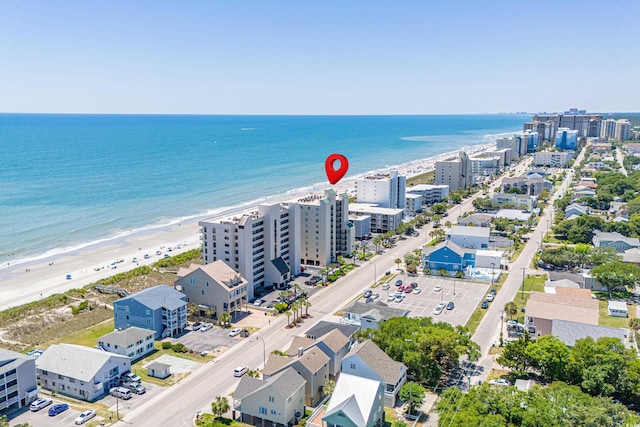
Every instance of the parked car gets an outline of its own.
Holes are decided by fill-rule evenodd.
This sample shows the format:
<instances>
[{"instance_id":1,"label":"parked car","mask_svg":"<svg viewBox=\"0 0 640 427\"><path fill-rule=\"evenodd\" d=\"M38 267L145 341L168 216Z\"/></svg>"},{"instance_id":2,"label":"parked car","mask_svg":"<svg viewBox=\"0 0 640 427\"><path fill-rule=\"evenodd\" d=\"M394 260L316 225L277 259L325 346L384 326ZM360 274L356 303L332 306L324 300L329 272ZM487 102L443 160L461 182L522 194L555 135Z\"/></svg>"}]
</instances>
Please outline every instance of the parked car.
<instances>
[{"instance_id":1,"label":"parked car","mask_svg":"<svg viewBox=\"0 0 640 427\"><path fill-rule=\"evenodd\" d=\"M146 388L142 385L138 383L135 387L130 390L133 392L139 395L146 393Z\"/></svg>"},{"instance_id":2,"label":"parked car","mask_svg":"<svg viewBox=\"0 0 640 427\"><path fill-rule=\"evenodd\" d=\"M415 289L416 288L418 287L418 283L416 282L412 282L411 281L410 286Z\"/></svg>"},{"instance_id":3,"label":"parked car","mask_svg":"<svg viewBox=\"0 0 640 427\"><path fill-rule=\"evenodd\" d=\"M199 330L202 325L202 323L200 322L195 322L192 326L192 330L197 331L195 330Z\"/></svg>"},{"instance_id":4,"label":"parked car","mask_svg":"<svg viewBox=\"0 0 640 427\"><path fill-rule=\"evenodd\" d=\"M483 309L487 309L488 307L488 303L486 300L482 302L481 307Z\"/></svg>"},{"instance_id":5,"label":"parked car","mask_svg":"<svg viewBox=\"0 0 640 427\"><path fill-rule=\"evenodd\" d=\"M413 293L416 294L420 294L421 292L421 288L417 287L413 289Z\"/></svg>"},{"instance_id":6,"label":"parked car","mask_svg":"<svg viewBox=\"0 0 640 427\"><path fill-rule=\"evenodd\" d=\"M389 300L387 301L392 301L397 297L393 294L389 294L387 298Z\"/></svg>"},{"instance_id":7,"label":"parked car","mask_svg":"<svg viewBox=\"0 0 640 427\"><path fill-rule=\"evenodd\" d=\"M110 389L109 394L113 396L121 399L126 400L130 399L132 396L132 394L130 390L124 387L114 387Z\"/></svg>"},{"instance_id":8,"label":"parked car","mask_svg":"<svg viewBox=\"0 0 640 427\"><path fill-rule=\"evenodd\" d=\"M486 301L491 302L494 300L494 295L492 294L488 294L486 297Z\"/></svg>"},{"instance_id":9,"label":"parked car","mask_svg":"<svg viewBox=\"0 0 640 427\"><path fill-rule=\"evenodd\" d=\"M41 398L36 400L30 404L30 411L35 412L39 411L40 410L53 403L52 399L46 398Z\"/></svg>"},{"instance_id":10,"label":"parked car","mask_svg":"<svg viewBox=\"0 0 640 427\"><path fill-rule=\"evenodd\" d=\"M451 301L446 305L446 309L449 310L453 310L455 307L455 305L453 301Z\"/></svg>"},{"instance_id":11,"label":"parked car","mask_svg":"<svg viewBox=\"0 0 640 427\"><path fill-rule=\"evenodd\" d=\"M440 292L442 290L442 286L441 285L437 285L434 287L434 291L436 292Z\"/></svg>"},{"instance_id":12,"label":"parked car","mask_svg":"<svg viewBox=\"0 0 640 427\"><path fill-rule=\"evenodd\" d=\"M205 332L211 329L212 329L213 325L210 323L204 323L200 328L200 330L201 332Z\"/></svg>"},{"instance_id":13,"label":"parked car","mask_svg":"<svg viewBox=\"0 0 640 427\"><path fill-rule=\"evenodd\" d=\"M243 365L242 365L235 368L234 373L234 377L240 377L242 376L248 371L248 367Z\"/></svg>"},{"instance_id":14,"label":"parked car","mask_svg":"<svg viewBox=\"0 0 640 427\"><path fill-rule=\"evenodd\" d=\"M366 298L367 298L371 297L372 293L373 292L369 289L365 290L363 295L365 299Z\"/></svg>"},{"instance_id":15,"label":"parked car","mask_svg":"<svg viewBox=\"0 0 640 427\"><path fill-rule=\"evenodd\" d=\"M401 286L402 286L402 282L403 284L402 280L398 279L397 281L396 279L395 286L398 286L396 287Z\"/></svg>"},{"instance_id":16,"label":"parked car","mask_svg":"<svg viewBox=\"0 0 640 427\"><path fill-rule=\"evenodd\" d=\"M382 286L382 290L389 290L390 286L388 283L386 283Z\"/></svg>"},{"instance_id":17,"label":"parked car","mask_svg":"<svg viewBox=\"0 0 640 427\"><path fill-rule=\"evenodd\" d=\"M68 405L65 403L61 403L53 406L49 409L48 414L50 416L55 416L62 412L63 412L68 409Z\"/></svg>"},{"instance_id":18,"label":"parked car","mask_svg":"<svg viewBox=\"0 0 640 427\"><path fill-rule=\"evenodd\" d=\"M401 302L404 298L404 296L402 295L396 295L395 300L395 302Z\"/></svg>"},{"instance_id":19,"label":"parked car","mask_svg":"<svg viewBox=\"0 0 640 427\"><path fill-rule=\"evenodd\" d=\"M434 310L434 314L436 315L440 315L441 314L445 307L445 303L439 303Z\"/></svg>"},{"instance_id":20,"label":"parked car","mask_svg":"<svg viewBox=\"0 0 640 427\"><path fill-rule=\"evenodd\" d=\"M490 290L490 294L491 294L495 296L497 292L498 291L494 288Z\"/></svg>"},{"instance_id":21,"label":"parked car","mask_svg":"<svg viewBox=\"0 0 640 427\"><path fill-rule=\"evenodd\" d=\"M231 330L228 335L231 337L235 337L236 336L240 333L242 329L240 328L235 328Z\"/></svg>"},{"instance_id":22,"label":"parked car","mask_svg":"<svg viewBox=\"0 0 640 427\"><path fill-rule=\"evenodd\" d=\"M375 300L375 299L379 298L380 294L379 296L379 293L375 292L376 293L372 293L371 298Z\"/></svg>"},{"instance_id":23,"label":"parked car","mask_svg":"<svg viewBox=\"0 0 640 427\"><path fill-rule=\"evenodd\" d=\"M75 424L78 425L84 424L84 423L93 418L96 416L96 411L91 409L83 412L75 419Z\"/></svg>"},{"instance_id":24,"label":"parked car","mask_svg":"<svg viewBox=\"0 0 640 427\"><path fill-rule=\"evenodd\" d=\"M122 381L125 382L141 382L141 378L137 375L131 372L127 372L121 376Z\"/></svg>"},{"instance_id":25,"label":"parked car","mask_svg":"<svg viewBox=\"0 0 640 427\"><path fill-rule=\"evenodd\" d=\"M254 304L254 306L258 307L262 305L264 301L261 299L256 299L253 304Z\"/></svg>"},{"instance_id":26,"label":"parked car","mask_svg":"<svg viewBox=\"0 0 640 427\"><path fill-rule=\"evenodd\" d=\"M414 289L410 286L406 286L404 289L404 293L411 293L413 290Z\"/></svg>"},{"instance_id":27,"label":"parked car","mask_svg":"<svg viewBox=\"0 0 640 427\"><path fill-rule=\"evenodd\" d=\"M142 384L139 382L125 382L127 383L123 383L123 387L133 391L136 387L140 386Z\"/></svg>"}]
</instances>

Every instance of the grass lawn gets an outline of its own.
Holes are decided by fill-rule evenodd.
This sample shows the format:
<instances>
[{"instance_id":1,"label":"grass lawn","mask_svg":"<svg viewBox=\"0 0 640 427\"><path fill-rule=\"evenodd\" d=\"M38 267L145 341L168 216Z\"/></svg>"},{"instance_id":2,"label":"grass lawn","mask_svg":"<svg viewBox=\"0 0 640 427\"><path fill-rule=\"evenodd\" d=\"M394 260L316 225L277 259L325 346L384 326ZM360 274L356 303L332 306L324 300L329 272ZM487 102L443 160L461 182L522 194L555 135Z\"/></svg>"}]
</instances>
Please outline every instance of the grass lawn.
<instances>
[{"instance_id":1,"label":"grass lawn","mask_svg":"<svg viewBox=\"0 0 640 427\"><path fill-rule=\"evenodd\" d=\"M396 410L392 408L388 408L384 407L385 413L385 423L381 426L386 427L390 427L394 421L398 420L399 421L403 421L403 419L397 415Z\"/></svg>"},{"instance_id":2,"label":"grass lawn","mask_svg":"<svg viewBox=\"0 0 640 427\"><path fill-rule=\"evenodd\" d=\"M522 292L522 286L517 293L513 301L515 302L518 308L518 314L515 319L522 323L524 322L524 315L520 309L525 306L528 299L532 291L540 292L544 292L544 285L548 279L548 274L540 274L538 275L527 275L524 284L524 292Z\"/></svg>"},{"instance_id":3,"label":"grass lawn","mask_svg":"<svg viewBox=\"0 0 640 427\"><path fill-rule=\"evenodd\" d=\"M37 347L46 348L53 344L63 343L81 345L94 348L98 343L98 338L114 330L114 322L112 318L87 328L76 331L59 338L46 343Z\"/></svg>"},{"instance_id":4,"label":"grass lawn","mask_svg":"<svg viewBox=\"0 0 640 427\"><path fill-rule=\"evenodd\" d=\"M621 328L628 328L629 324L629 319L635 316L635 307L627 305L629 312L629 318L609 316L608 313L608 302L605 300L599 300L599 320L598 325L603 326Z\"/></svg>"},{"instance_id":5,"label":"grass lawn","mask_svg":"<svg viewBox=\"0 0 640 427\"><path fill-rule=\"evenodd\" d=\"M518 258L524 249L526 245L525 243L521 243L519 247L513 253L510 258L511 262L513 262L518 259Z\"/></svg>"},{"instance_id":6,"label":"grass lawn","mask_svg":"<svg viewBox=\"0 0 640 427\"><path fill-rule=\"evenodd\" d=\"M211 414L205 413L200 416L196 421L196 426L205 427L221 427L225 426L234 427L251 427L251 425L236 421L232 419L228 418L218 418Z\"/></svg>"},{"instance_id":7,"label":"grass lawn","mask_svg":"<svg viewBox=\"0 0 640 427\"><path fill-rule=\"evenodd\" d=\"M481 306L483 299L478 305L466 325L472 335L475 331L481 322L484 316L488 309L482 309ZM499 292L502 286L508 277L508 273L502 273L500 277L497 281L493 283L493 287Z\"/></svg>"}]
</instances>

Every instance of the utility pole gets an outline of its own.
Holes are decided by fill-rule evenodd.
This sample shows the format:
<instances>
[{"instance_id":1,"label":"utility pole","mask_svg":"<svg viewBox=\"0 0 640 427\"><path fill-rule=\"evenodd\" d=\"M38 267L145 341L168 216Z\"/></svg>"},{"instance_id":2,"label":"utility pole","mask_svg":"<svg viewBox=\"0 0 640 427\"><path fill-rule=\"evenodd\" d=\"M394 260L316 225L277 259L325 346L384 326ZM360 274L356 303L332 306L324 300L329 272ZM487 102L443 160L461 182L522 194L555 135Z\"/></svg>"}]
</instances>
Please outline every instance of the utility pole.
<instances>
[{"instance_id":1,"label":"utility pole","mask_svg":"<svg viewBox=\"0 0 640 427\"><path fill-rule=\"evenodd\" d=\"M521 298L524 302L524 291L525 279L526 267L522 267L523 277L522 281Z\"/></svg>"}]
</instances>

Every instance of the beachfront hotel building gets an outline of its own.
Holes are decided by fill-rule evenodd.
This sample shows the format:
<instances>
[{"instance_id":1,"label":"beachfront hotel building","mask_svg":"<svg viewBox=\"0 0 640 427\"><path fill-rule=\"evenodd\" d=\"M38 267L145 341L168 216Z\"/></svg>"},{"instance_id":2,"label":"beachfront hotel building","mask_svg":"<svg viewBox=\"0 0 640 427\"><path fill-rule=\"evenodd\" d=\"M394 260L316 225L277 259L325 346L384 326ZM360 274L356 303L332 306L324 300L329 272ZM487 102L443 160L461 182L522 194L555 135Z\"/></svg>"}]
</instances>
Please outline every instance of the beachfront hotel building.
<instances>
[{"instance_id":1,"label":"beachfront hotel building","mask_svg":"<svg viewBox=\"0 0 640 427\"><path fill-rule=\"evenodd\" d=\"M615 129L615 133L614 137L618 140L623 141L629 140L631 135L631 126L629 121L625 119L621 119L616 122Z\"/></svg>"},{"instance_id":2,"label":"beachfront hotel building","mask_svg":"<svg viewBox=\"0 0 640 427\"><path fill-rule=\"evenodd\" d=\"M511 159L519 159L527 153L527 142L522 136L522 134L515 134L509 137L500 138L496 139L496 149L499 150L506 149L511 151Z\"/></svg>"},{"instance_id":3,"label":"beachfront hotel building","mask_svg":"<svg viewBox=\"0 0 640 427\"><path fill-rule=\"evenodd\" d=\"M460 152L458 158L437 161L435 167L435 173L434 184L439 185L448 185L450 191L455 191L466 188L467 186L472 184L467 171L468 167L468 158L465 152Z\"/></svg>"},{"instance_id":4,"label":"beachfront hotel building","mask_svg":"<svg viewBox=\"0 0 640 427\"><path fill-rule=\"evenodd\" d=\"M349 205L349 213L354 216L366 216L370 217L370 226L371 232L378 233L384 233L396 230L400 224L404 215L404 209L384 208L373 204L353 203Z\"/></svg>"},{"instance_id":5,"label":"beachfront hotel building","mask_svg":"<svg viewBox=\"0 0 640 427\"><path fill-rule=\"evenodd\" d=\"M356 180L356 195L357 203L364 203L375 204L381 207L388 208L405 209L406 176L399 176L396 169L387 174L377 174L364 177Z\"/></svg>"},{"instance_id":6,"label":"beachfront hotel building","mask_svg":"<svg viewBox=\"0 0 640 427\"><path fill-rule=\"evenodd\" d=\"M609 138L615 138L616 123L616 119L607 119L602 121L600 131L600 138L606 142Z\"/></svg>"},{"instance_id":7,"label":"beachfront hotel building","mask_svg":"<svg viewBox=\"0 0 640 427\"><path fill-rule=\"evenodd\" d=\"M555 141L556 133L559 129L564 127L573 130L577 130L578 136L587 137L599 137L601 132L601 124L604 116L600 114L586 114L586 111L573 108L568 111L558 114L542 114L534 115L531 122L524 123L524 130L539 131L539 125L544 123L544 139Z\"/></svg>"},{"instance_id":8,"label":"beachfront hotel building","mask_svg":"<svg viewBox=\"0 0 640 427\"><path fill-rule=\"evenodd\" d=\"M300 273L300 247L299 243L300 229L300 206L295 203L286 204L274 203L258 205L257 210L225 218L216 218L200 221L203 262L208 264L221 259L234 270L242 275L248 282L248 297L252 298L257 288L282 288L296 275Z\"/></svg>"},{"instance_id":9,"label":"beachfront hotel building","mask_svg":"<svg viewBox=\"0 0 640 427\"><path fill-rule=\"evenodd\" d=\"M488 155L485 153L480 153L468 158L468 173L472 178L472 183L475 184L478 177L483 177L490 176L497 173L502 170L503 166L502 159L498 156Z\"/></svg>"},{"instance_id":10,"label":"beachfront hotel building","mask_svg":"<svg viewBox=\"0 0 640 427\"><path fill-rule=\"evenodd\" d=\"M35 359L23 354L0 348L0 411L18 409L28 405L37 397L39 391L37 387Z\"/></svg>"},{"instance_id":11,"label":"beachfront hotel building","mask_svg":"<svg viewBox=\"0 0 640 427\"><path fill-rule=\"evenodd\" d=\"M443 199L449 197L449 185L422 184L418 184L407 188L407 194L418 194L422 196L422 204L430 204L442 202Z\"/></svg>"},{"instance_id":12,"label":"beachfront hotel building","mask_svg":"<svg viewBox=\"0 0 640 427\"><path fill-rule=\"evenodd\" d=\"M556 134L555 143L557 148L562 150L571 151L575 151L578 146L578 131L567 128L559 128Z\"/></svg>"}]
</instances>

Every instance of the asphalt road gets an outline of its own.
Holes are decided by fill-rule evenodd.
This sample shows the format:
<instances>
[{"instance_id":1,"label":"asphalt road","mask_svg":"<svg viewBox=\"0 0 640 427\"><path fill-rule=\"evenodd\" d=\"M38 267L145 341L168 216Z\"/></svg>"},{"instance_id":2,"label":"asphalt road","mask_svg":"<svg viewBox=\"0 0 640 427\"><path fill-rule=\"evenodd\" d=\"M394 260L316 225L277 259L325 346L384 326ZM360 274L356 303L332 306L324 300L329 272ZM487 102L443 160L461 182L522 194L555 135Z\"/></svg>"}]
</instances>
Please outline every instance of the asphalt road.
<instances>
[{"instance_id":1,"label":"asphalt road","mask_svg":"<svg viewBox=\"0 0 640 427\"><path fill-rule=\"evenodd\" d=\"M419 230L422 235L399 240L396 245L370 261L364 263L360 267L310 298L312 305L308 311L314 317L306 320L303 325L295 329L285 329L286 317L282 315L268 326L226 352L215 360L201 367L179 383L169 388L161 394L128 413L122 421L128 424L144 426L151 425L192 426L197 411L211 412L211 403L218 395L227 395L235 389L240 379L233 377L233 369L239 365L247 365L251 370L263 366L263 360L273 349L287 349L293 336L300 335L324 318L332 315L345 302L357 297L387 270L391 270L395 267L394 258L403 258L404 254L424 244L433 228L429 224ZM472 201L483 194L479 191L476 195L449 209L449 215L454 223L457 216L472 209ZM481 327L488 330L499 324L499 314L497 322L490 309ZM530 159L517 166L516 174L521 173L530 163ZM518 258L524 265L525 253ZM499 181L490 184L491 189L498 185ZM496 308L503 299L491 305ZM482 338L486 342L491 342L491 338ZM491 335L486 331L481 334ZM488 319L494 322L491 326Z\"/></svg>"}]
</instances>

